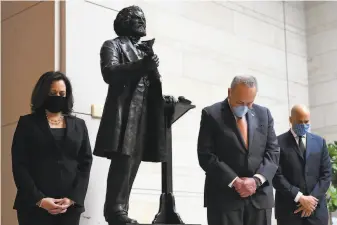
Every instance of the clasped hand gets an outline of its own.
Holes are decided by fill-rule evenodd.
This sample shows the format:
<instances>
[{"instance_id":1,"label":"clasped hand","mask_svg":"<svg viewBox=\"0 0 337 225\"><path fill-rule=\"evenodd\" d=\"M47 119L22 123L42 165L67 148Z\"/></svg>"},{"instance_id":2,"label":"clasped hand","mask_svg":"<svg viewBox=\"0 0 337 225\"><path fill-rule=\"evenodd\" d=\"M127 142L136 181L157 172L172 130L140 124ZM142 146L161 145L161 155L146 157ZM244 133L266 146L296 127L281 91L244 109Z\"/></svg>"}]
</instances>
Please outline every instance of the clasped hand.
<instances>
[{"instance_id":1,"label":"clasped hand","mask_svg":"<svg viewBox=\"0 0 337 225\"><path fill-rule=\"evenodd\" d=\"M50 198L44 198L41 200L40 207L46 210L51 214L54 215L64 213L67 211L68 207L70 207L73 203L73 201L67 198L58 199Z\"/></svg>"},{"instance_id":2,"label":"clasped hand","mask_svg":"<svg viewBox=\"0 0 337 225\"><path fill-rule=\"evenodd\" d=\"M301 217L309 217L313 212L316 208L318 203L318 199L312 196L306 196L302 195L299 200L299 202L298 209L294 211L295 214L301 212Z\"/></svg>"},{"instance_id":3,"label":"clasped hand","mask_svg":"<svg viewBox=\"0 0 337 225\"><path fill-rule=\"evenodd\" d=\"M256 183L254 179L252 178L244 177L242 178L237 178L234 183L233 186L235 189L239 194L242 198L246 198L252 195L256 192Z\"/></svg>"}]
</instances>

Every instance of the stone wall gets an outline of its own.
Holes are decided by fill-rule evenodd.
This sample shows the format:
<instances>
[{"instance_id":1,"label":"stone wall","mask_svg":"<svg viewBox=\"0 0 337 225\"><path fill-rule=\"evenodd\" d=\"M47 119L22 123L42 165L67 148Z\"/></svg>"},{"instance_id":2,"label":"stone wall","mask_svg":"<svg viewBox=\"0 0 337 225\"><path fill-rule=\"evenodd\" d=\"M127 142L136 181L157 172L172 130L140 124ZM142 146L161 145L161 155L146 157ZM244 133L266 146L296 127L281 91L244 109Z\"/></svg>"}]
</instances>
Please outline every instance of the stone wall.
<instances>
[{"instance_id":1,"label":"stone wall","mask_svg":"<svg viewBox=\"0 0 337 225\"><path fill-rule=\"evenodd\" d=\"M118 11L125 6L136 4L143 9L147 18L148 38L156 37L155 50L161 59L160 69L163 79L163 86L165 94L182 95L192 100L197 108L190 112L173 127L173 157L174 187L177 209L185 223L198 223L207 224L203 200L204 173L198 165L196 150L196 144L199 126L201 108L224 99L227 95L227 89L235 74L250 74L257 77L259 85L258 103L270 108L275 121L275 128L278 134L285 132L289 128L288 121L289 107L296 103L308 104L308 91L307 58L304 7L302 2L244 2L204 1L200 2L182 1L67 1L66 10L66 37L67 49L66 55L67 73L73 83L75 98L75 110L79 116L85 119L90 132L91 141L94 146L99 120L90 118L90 104L104 104L107 91L107 86L101 77L99 65L99 53L101 45L105 40L114 38L113 21ZM142 163L132 194L130 215L142 222L151 222L158 209L160 190L160 164ZM107 173L110 161L95 157L86 202L86 211L83 215L81 225L104 224L103 212Z\"/></svg>"}]
</instances>

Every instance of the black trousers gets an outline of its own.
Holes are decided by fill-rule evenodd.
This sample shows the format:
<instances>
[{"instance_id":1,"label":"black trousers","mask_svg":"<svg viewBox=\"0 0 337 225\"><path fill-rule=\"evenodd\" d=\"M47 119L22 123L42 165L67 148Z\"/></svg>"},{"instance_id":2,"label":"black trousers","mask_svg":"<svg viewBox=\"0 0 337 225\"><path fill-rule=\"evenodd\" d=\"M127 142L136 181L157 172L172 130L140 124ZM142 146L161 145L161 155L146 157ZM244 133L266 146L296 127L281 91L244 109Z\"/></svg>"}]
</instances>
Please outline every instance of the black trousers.
<instances>
[{"instance_id":1,"label":"black trousers","mask_svg":"<svg viewBox=\"0 0 337 225\"><path fill-rule=\"evenodd\" d=\"M246 200L243 208L237 210L229 211L224 211L219 207L215 206L207 207L207 213L208 225L271 225L271 215L272 209L258 209L252 204L250 200ZM289 225L291 224L286 224Z\"/></svg>"},{"instance_id":2,"label":"black trousers","mask_svg":"<svg viewBox=\"0 0 337 225\"><path fill-rule=\"evenodd\" d=\"M320 219L314 216L311 216L307 218L302 218L299 216L293 216L295 217L287 218L283 218L277 219L277 225L328 225L328 220Z\"/></svg>"},{"instance_id":3,"label":"black trousers","mask_svg":"<svg viewBox=\"0 0 337 225\"><path fill-rule=\"evenodd\" d=\"M45 210L41 208L35 207L37 208L32 208L32 210L24 211L17 211L17 215L18 223L20 225L79 225L80 219L81 211L75 209L70 207L65 213L56 215L52 215L50 214Z\"/></svg>"}]
</instances>

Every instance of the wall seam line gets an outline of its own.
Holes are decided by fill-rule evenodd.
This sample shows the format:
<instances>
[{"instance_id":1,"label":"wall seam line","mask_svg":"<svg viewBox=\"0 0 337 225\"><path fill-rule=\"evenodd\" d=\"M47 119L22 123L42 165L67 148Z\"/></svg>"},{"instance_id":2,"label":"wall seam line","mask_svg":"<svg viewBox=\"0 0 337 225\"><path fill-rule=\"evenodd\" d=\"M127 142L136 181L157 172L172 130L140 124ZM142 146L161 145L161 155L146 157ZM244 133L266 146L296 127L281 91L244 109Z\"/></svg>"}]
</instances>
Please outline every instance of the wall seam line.
<instances>
[{"instance_id":1,"label":"wall seam line","mask_svg":"<svg viewBox=\"0 0 337 225\"><path fill-rule=\"evenodd\" d=\"M60 69L61 53L60 55L61 47L61 43L60 45L61 37L61 33L60 35L61 29L61 20L60 22L61 12L60 2L61 1L58 0L54 1L54 69L55 71L59 71Z\"/></svg>"},{"instance_id":2,"label":"wall seam line","mask_svg":"<svg viewBox=\"0 0 337 225\"><path fill-rule=\"evenodd\" d=\"M282 23L282 21L280 21L277 19L268 15L257 11L248 7L246 7L240 4L235 1L229 0L231 1L227 1L230 3L249 11L254 13L263 17L265 17L277 23ZM302 28L292 24L289 24L287 25L293 28L301 31L302 32L306 31ZM264 22L266 22L260 19L259 20ZM277 26L276 24L275 26Z\"/></svg>"},{"instance_id":3,"label":"wall seam line","mask_svg":"<svg viewBox=\"0 0 337 225\"><path fill-rule=\"evenodd\" d=\"M117 12L119 12L119 10L110 8L106 6L101 5L97 3L92 2L87 0L85 0L85 2L90 4L104 8L110 10Z\"/></svg>"},{"instance_id":4,"label":"wall seam line","mask_svg":"<svg viewBox=\"0 0 337 225\"><path fill-rule=\"evenodd\" d=\"M287 53L288 55L287 46L287 36L286 32L287 32L286 28L286 24L285 5L285 1L282 1L283 11L283 15L284 21L283 19L284 25L284 31L285 49L285 62L286 76L287 90L288 108L288 115L290 115L290 95L289 80L288 63L288 58Z\"/></svg>"},{"instance_id":5,"label":"wall seam line","mask_svg":"<svg viewBox=\"0 0 337 225\"><path fill-rule=\"evenodd\" d=\"M17 120L15 121L4 124L1 125L1 128L4 128L17 123L19 121Z\"/></svg>"},{"instance_id":6,"label":"wall seam line","mask_svg":"<svg viewBox=\"0 0 337 225\"><path fill-rule=\"evenodd\" d=\"M44 1L41 1L37 2L37 3L26 8L14 14L9 16L10 17L4 18L2 21L1 19L1 23L5 22L14 17L34 7L43 2Z\"/></svg>"},{"instance_id":7,"label":"wall seam line","mask_svg":"<svg viewBox=\"0 0 337 225\"><path fill-rule=\"evenodd\" d=\"M223 7L225 8L241 14L246 16L257 20L264 23L282 30L287 29L285 30L296 35L305 36L305 34L301 34L305 31L303 30L302 30L299 32L294 31L294 30L288 29L280 24L282 24L282 21L273 20L280 25L274 24L265 20L261 19L256 16L246 14L243 12L242 12L239 10L229 7L217 2L218 1L213 1L213 3L219 5L217 6ZM249 10L254 13L254 11L253 11L248 8L242 6L236 5L243 8L247 10ZM294 27L295 30L297 29L299 29ZM230 3L232 3L231 1ZM259 15L258 13L257 15ZM262 13L261 15L263 15ZM289 26L291 26L290 24Z\"/></svg>"}]
</instances>

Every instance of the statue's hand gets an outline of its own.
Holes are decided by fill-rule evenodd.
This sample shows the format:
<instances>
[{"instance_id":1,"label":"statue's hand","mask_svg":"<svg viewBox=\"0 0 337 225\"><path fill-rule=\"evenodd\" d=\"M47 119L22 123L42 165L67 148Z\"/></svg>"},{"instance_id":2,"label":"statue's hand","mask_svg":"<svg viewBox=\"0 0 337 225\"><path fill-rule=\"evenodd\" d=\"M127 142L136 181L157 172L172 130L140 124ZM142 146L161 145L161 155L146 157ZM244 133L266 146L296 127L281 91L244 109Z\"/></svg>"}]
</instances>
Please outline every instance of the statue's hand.
<instances>
[{"instance_id":1,"label":"statue's hand","mask_svg":"<svg viewBox=\"0 0 337 225\"><path fill-rule=\"evenodd\" d=\"M177 100L172 96L168 95L165 95L163 96L165 104L164 105L164 114L167 119L168 119L169 123L171 123L172 117L174 112L175 104L176 102L177 104Z\"/></svg>"},{"instance_id":2,"label":"statue's hand","mask_svg":"<svg viewBox=\"0 0 337 225\"><path fill-rule=\"evenodd\" d=\"M178 102L176 98L174 96L168 95L164 95L164 100L166 104L174 104Z\"/></svg>"},{"instance_id":3,"label":"statue's hand","mask_svg":"<svg viewBox=\"0 0 337 225\"><path fill-rule=\"evenodd\" d=\"M186 104L191 104L192 102L184 97L185 96L179 96L178 98L178 102L180 102Z\"/></svg>"}]
</instances>

